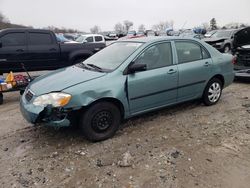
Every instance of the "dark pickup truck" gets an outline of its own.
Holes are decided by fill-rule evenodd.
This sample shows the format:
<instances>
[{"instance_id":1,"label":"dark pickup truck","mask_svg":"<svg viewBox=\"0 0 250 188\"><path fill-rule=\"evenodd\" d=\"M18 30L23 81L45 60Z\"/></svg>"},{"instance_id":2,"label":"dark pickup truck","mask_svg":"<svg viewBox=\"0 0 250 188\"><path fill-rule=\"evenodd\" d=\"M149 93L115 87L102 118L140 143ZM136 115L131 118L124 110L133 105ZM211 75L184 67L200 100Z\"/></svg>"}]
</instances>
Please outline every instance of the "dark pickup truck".
<instances>
[{"instance_id":1,"label":"dark pickup truck","mask_svg":"<svg viewBox=\"0 0 250 188\"><path fill-rule=\"evenodd\" d=\"M23 71L22 64L24 64L25 68L29 71L52 70L72 65L84 60L93 54L105 47L104 43L58 43L55 34L51 31L47 30L33 29L6 29L0 31L0 75L4 73L12 71L17 72Z\"/></svg>"}]
</instances>

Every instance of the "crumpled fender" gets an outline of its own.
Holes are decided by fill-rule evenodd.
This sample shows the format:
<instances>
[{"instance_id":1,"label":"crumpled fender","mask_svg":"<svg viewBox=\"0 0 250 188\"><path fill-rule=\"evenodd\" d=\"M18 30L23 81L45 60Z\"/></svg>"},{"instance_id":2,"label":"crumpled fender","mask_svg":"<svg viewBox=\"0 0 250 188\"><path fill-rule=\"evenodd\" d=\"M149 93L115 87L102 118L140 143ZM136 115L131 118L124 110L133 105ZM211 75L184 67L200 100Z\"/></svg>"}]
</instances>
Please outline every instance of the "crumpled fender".
<instances>
[{"instance_id":1,"label":"crumpled fender","mask_svg":"<svg viewBox=\"0 0 250 188\"><path fill-rule=\"evenodd\" d=\"M83 83L70 88L67 88L64 92L72 94L72 98L67 106L63 107L66 108L70 108L74 110L76 110L89 105L94 102L101 99L113 99L118 101L122 104L124 109L125 117L129 114L128 110L129 108L127 96L126 76L122 77L121 79L121 77L116 80L109 81L109 80L110 79L106 78L101 81L98 79Z\"/></svg>"}]
</instances>

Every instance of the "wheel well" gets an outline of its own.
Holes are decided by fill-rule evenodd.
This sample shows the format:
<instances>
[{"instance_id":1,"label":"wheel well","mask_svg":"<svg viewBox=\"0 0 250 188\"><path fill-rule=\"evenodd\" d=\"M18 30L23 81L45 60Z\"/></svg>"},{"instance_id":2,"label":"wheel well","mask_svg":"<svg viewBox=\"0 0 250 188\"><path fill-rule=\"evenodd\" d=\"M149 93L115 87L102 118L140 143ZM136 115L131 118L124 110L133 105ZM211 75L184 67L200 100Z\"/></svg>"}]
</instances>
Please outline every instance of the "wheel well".
<instances>
[{"instance_id":1,"label":"wheel well","mask_svg":"<svg viewBox=\"0 0 250 188\"><path fill-rule=\"evenodd\" d=\"M210 80L214 78L215 78L219 79L222 83L222 89L224 86L224 77L222 75L218 74L219 75L216 75L212 78Z\"/></svg>"},{"instance_id":2,"label":"wheel well","mask_svg":"<svg viewBox=\"0 0 250 188\"><path fill-rule=\"evenodd\" d=\"M112 98L101 98L103 99L99 99L95 101L89 105L87 107L95 104L99 102L109 102L113 104L119 108L121 115L122 118L124 118L124 113L125 113L123 104L118 99Z\"/></svg>"},{"instance_id":3,"label":"wheel well","mask_svg":"<svg viewBox=\"0 0 250 188\"><path fill-rule=\"evenodd\" d=\"M227 45L228 46L231 48L231 44L230 43L226 43L224 46L224 49Z\"/></svg>"}]
</instances>

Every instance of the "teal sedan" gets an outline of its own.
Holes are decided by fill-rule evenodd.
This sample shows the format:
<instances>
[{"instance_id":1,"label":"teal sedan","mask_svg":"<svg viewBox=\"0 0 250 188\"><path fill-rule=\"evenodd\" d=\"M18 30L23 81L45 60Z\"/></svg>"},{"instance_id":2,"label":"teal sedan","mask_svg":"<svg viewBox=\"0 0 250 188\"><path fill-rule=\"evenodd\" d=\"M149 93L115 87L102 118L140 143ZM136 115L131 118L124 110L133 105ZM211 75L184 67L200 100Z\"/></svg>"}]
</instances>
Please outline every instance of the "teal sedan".
<instances>
[{"instance_id":1,"label":"teal sedan","mask_svg":"<svg viewBox=\"0 0 250 188\"><path fill-rule=\"evenodd\" d=\"M222 93L222 89L230 85L234 81L233 64L233 59L232 55L226 54L222 54L211 46L202 41L191 38L165 37L148 37L116 42L92 56L83 62L73 66L57 70L34 80L27 88L21 99L21 111L25 119L32 124L42 124L57 127L69 126L77 123L81 129L83 134L88 140L95 141L99 141L107 139L113 136L118 129L122 120L164 107L191 100L198 99L202 99L205 105L215 105L219 100Z\"/></svg>"}]
</instances>

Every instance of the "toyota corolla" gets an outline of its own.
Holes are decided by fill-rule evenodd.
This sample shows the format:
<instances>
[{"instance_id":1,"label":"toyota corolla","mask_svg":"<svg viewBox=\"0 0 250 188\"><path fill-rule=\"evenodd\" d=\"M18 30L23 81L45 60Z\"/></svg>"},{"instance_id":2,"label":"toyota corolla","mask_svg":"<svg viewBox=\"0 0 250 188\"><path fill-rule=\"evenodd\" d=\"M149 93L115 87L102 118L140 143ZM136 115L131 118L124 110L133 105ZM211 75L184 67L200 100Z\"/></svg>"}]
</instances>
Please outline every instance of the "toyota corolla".
<instances>
[{"instance_id":1,"label":"toyota corolla","mask_svg":"<svg viewBox=\"0 0 250 188\"><path fill-rule=\"evenodd\" d=\"M73 66L55 71L34 80L27 88L21 99L21 111L26 120L33 124L42 124L57 127L69 126L75 123L79 125L84 135L88 140L95 141L99 141L107 139L113 136L118 129L121 121L128 118L164 107L195 99L202 99L205 105L213 105L217 103L221 96L223 88L231 84L234 78L233 67L233 59L232 55L221 53L214 48L202 41L189 38L167 37L149 37L122 41L118 41L89 58L83 62Z\"/></svg>"}]
</instances>

